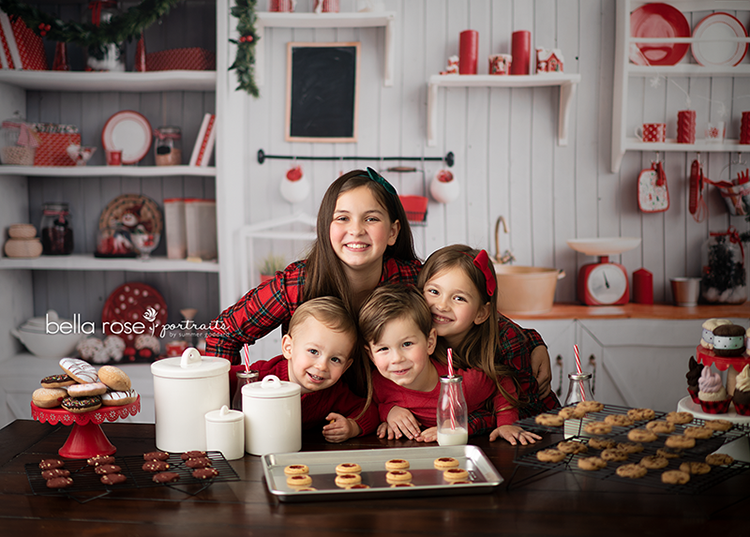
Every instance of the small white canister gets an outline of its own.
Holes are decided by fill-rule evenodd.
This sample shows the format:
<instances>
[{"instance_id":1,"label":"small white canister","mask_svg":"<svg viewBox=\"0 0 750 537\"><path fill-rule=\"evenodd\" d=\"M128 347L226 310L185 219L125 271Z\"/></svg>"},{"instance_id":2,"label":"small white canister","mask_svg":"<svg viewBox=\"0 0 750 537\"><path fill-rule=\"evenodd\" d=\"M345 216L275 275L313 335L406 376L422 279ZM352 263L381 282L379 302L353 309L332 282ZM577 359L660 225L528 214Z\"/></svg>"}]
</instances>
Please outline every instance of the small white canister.
<instances>
[{"instance_id":1,"label":"small white canister","mask_svg":"<svg viewBox=\"0 0 750 537\"><path fill-rule=\"evenodd\" d=\"M205 414L206 438L206 451L220 451L226 460L233 460L243 458L245 453L244 447L245 443L244 426L244 415L241 411L231 410L225 405L219 410L211 411Z\"/></svg>"},{"instance_id":2,"label":"small white canister","mask_svg":"<svg viewBox=\"0 0 750 537\"><path fill-rule=\"evenodd\" d=\"M196 349L191 347L185 350L180 358L167 358L151 363L151 369L154 380L154 389L156 428L156 446L160 451L177 452L195 450L206 450L205 414L229 404L229 361L222 358L202 357Z\"/></svg>"},{"instance_id":3,"label":"small white canister","mask_svg":"<svg viewBox=\"0 0 750 537\"><path fill-rule=\"evenodd\" d=\"M245 385L242 389L243 403L243 411L245 418L245 450L252 455L262 455L271 453L295 452L301 450L301 389L299 385L286 381L282 381L274 375L268 375L262 381Z\"/></svg>"}]
</instances>

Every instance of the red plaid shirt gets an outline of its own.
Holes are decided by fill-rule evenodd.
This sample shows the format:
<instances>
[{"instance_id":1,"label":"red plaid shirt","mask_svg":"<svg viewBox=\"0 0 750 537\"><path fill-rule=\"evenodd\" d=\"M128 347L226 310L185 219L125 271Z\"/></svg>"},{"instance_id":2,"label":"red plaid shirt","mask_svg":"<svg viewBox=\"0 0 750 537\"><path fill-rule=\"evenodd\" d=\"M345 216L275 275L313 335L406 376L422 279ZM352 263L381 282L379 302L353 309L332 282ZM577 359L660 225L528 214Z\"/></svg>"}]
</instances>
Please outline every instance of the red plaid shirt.
<instances>
[{"instance_id":1,"label":"red plaid shirt","mask_svg":"<svg viewBox=\"0 0 750 537\"><path fill-rule=\"evenodd\" d=\"M241 362L239 351L245 343L252 344L258 339L266 335L280 325L285 334L291 317L303 300L303 290L306 277L306 261L297 261L276 274L274 278L263 283L251 290L235 304L227 309L213 322L206 341L206 355L226 358L235 365ZM382 274L379 285L390 283L415 284L421 264L418 260L407 261L390 258L384 259Z\"/></svg>"}]
</instances>

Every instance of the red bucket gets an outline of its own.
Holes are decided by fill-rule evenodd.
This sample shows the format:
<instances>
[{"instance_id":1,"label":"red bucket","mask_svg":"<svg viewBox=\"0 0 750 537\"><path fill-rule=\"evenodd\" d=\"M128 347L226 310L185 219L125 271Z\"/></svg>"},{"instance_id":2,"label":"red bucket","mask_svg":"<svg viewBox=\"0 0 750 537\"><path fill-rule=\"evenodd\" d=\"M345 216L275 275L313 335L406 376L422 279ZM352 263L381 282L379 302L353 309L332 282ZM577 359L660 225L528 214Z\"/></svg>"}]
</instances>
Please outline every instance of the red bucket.
<instances>
[{"instance_id":1,"label":"red bucket","mask_svg":"<svg viewBox=\"0 0 750 537\"><path fill-rule=\"evenodd\" d=\"M401 195L399 197L407 215L407 219L411 222L416 222L420 223L425 221L428 202L428 198L423 196L407 195Z\"/></svg>"}]
</instances>

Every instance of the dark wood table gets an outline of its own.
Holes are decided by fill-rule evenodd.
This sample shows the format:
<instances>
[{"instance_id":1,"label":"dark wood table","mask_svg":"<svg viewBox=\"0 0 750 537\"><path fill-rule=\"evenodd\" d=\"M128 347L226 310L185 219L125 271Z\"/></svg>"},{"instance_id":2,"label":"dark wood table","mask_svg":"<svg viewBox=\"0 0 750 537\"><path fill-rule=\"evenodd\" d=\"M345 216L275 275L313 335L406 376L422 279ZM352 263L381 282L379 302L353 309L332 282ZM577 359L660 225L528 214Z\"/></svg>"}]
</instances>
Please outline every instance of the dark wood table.
<instances>
[{"instance_id":1,"label":"dark wood table","mask_svg":"<svg viewBox=\"0 0 750 537\"><path fill-rule=\"evenodd\" d=\"M486 454L506 480L492 493L475 495L378 499L300 503L281 503L267 491L259 457L249 456L231 463L241 481L216 483L194 496L166 487L121 490L84 504L67 498L33 495L23 465L56 455L68 434L68 428L19 419L0 431L0 535L29 537L36 536L191 536L212 537L286 535L301 536L342 535L489 535L506 534L552 536L561 535L728 535L730 530L746 531L750 496L750 472L741 473L699 495L674 494L661 489L588 477L570 472L538 474L538 470L513 464L517 449L502 441L491 443L485 438L472 439ZM118 448L117 456L139 455L154 450L154 425L113 423L102 426L110 441ZM333 445L316 436L305 437L303 451L372 449L423 445L408 441L384 441L372 436ZM560 435L545 435L544 444L558 442Z\"/></svg>"}]
</instances>

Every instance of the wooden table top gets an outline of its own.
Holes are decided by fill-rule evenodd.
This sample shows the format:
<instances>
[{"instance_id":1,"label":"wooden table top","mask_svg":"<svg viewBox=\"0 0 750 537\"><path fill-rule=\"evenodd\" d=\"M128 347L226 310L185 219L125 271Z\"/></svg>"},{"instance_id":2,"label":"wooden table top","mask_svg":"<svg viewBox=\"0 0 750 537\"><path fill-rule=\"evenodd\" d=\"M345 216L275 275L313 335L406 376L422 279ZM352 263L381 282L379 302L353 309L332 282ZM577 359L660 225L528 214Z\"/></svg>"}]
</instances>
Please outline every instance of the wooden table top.
<instances>
[{"instance_id":1,"label":"wooden table top","mask_svg":"<svg viewBox=\"0 0 750 537\"><path fill-rule=\"evenodd\" d=\"M750 500L750 472L746 472L697 495L676 494L664 490L608 480L600 480L570 472L538 474L538 470L513 464L516 449L503 441L490 443L485 437L470 439L487 454L506 481L493 492L475 495L290 503L281 503L266 490L260 458L248 455L231 463L241 481L216 483L194 496L165 487L124 489L83 504L65 497L34 496L31 490L23 465L56 456L70 429L19 419L0 431L0 533L10 536L91 535L185 536L282 535L446 535L515 534L549 536L564 535L728 535L731 530L745 531ZM139 455L155 449L153 424L103 424L102 429L118 449L117 456ZM370 436L330 445L317 436L304 438L303 451L342 450L424 446L410 441L386 441ZM560 435L545 435L544 444L560 441Z\"/></svg>"}]
</instances>

